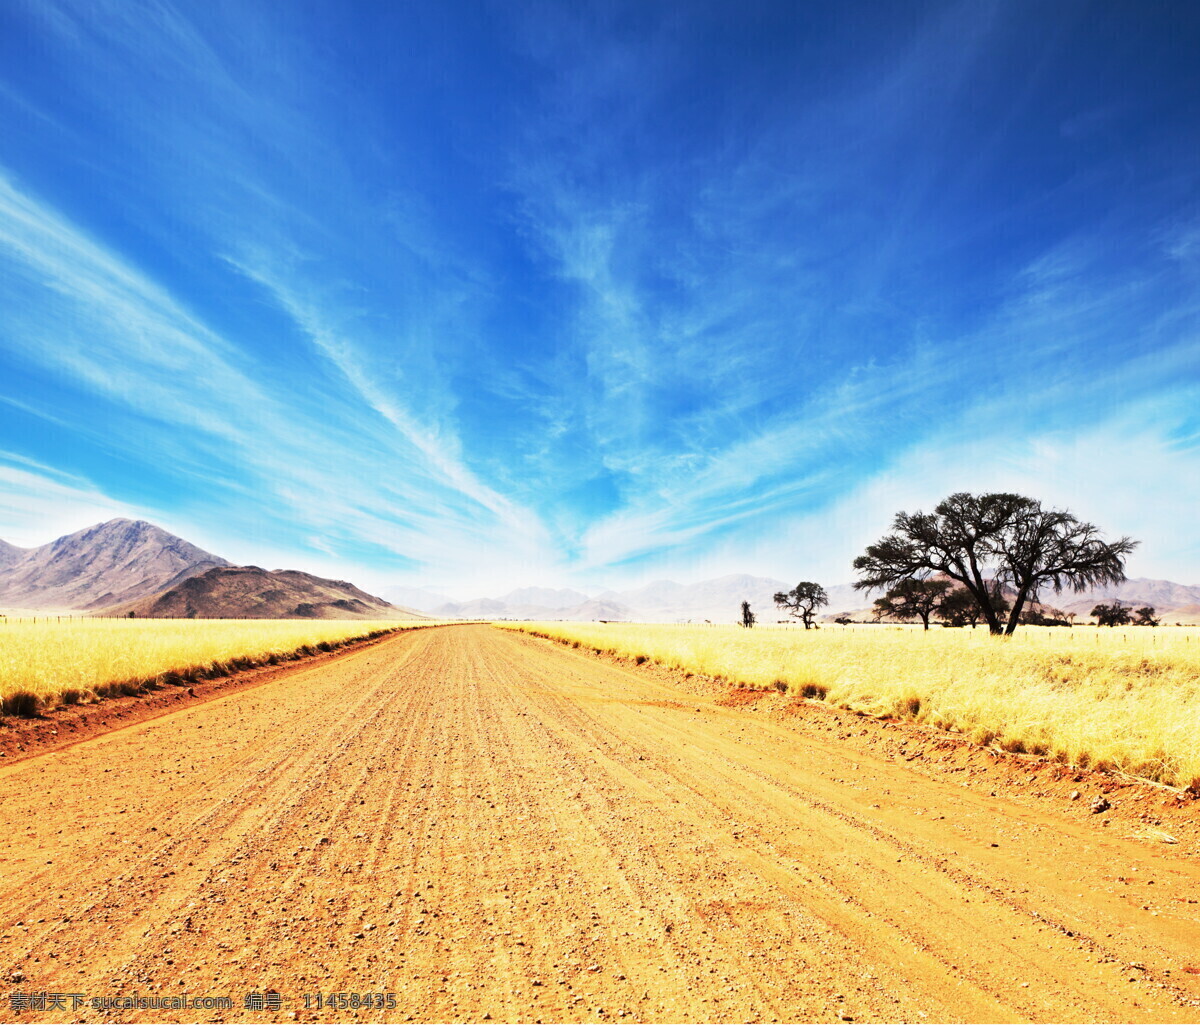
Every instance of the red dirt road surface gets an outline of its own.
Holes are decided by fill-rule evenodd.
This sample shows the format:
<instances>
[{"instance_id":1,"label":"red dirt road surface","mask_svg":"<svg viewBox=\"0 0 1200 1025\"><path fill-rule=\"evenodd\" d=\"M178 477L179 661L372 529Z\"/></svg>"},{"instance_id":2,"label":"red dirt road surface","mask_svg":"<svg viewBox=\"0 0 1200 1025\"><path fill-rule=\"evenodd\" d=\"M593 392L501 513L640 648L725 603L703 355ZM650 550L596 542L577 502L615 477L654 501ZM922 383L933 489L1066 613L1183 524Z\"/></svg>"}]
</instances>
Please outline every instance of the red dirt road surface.
<instances>
[{"instance_id":1,"label":"red dirt road surface","mask_svg":"<svg viewBox=\"0 0 1200 1025\"><path fill-rule=\"evenodd\" d=\"M481 626L426 629L0 770L0 1017L28 1021L348 1021L1045 1021L1198 1022L1200 1014L1200 866L1168 848L1120 837L1094 823L931 777L846 739L823 739L550 643ZM232 997L226 1010L97 1009L93 998ZM9 996L78 993L89 1002L76 1010L13 1011ZM395 994L393 1009L316 1008L315 994ZM246 1009L246 993L280 994L282 1011Z\"/></svg>"}]
</instances>

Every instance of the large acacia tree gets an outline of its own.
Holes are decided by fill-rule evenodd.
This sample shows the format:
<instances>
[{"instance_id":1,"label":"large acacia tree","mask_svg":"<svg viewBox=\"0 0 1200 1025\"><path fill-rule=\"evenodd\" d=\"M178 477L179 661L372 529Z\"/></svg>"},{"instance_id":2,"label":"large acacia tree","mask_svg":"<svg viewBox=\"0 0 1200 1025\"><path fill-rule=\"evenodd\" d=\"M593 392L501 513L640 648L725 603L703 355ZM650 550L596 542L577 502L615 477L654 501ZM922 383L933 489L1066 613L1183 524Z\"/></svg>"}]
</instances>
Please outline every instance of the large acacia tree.
<instances>
[{"instance_id":1,"label":"large acacia tree","mask_svg":"<svg viewBox=\"0 0 1200 1025\"><path fill-rule=\"evenodd\" d=\"M1057 593L1069 588L1077 592L1125 580L1124 559L1138 544L1127 536L1108 543L1094 525L1081 521L1069 512L1044 509L1037 500L1010 493L982 494L956 493L939 503L932 513L897 513L890 532L853 562L861 577L854 586L864 590L893 587L910 578L924 579L940 573L969 590L993 634L1013 634L1026 605L1038 600L1039 592L1049 587ZM989 588L998 581L1009 589L1013 597L1006 624L990 599Z\"/></svg>"}]
</instances>

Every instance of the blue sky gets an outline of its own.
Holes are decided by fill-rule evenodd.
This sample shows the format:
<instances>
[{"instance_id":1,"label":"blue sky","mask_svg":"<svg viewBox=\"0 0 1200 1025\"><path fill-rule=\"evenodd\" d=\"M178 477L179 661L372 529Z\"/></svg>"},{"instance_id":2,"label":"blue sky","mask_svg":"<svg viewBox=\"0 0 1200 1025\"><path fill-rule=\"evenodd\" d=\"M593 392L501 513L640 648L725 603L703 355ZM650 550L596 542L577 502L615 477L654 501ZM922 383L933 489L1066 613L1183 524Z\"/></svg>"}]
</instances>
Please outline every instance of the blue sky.
<instances>
[{"instance_id":1,"label":"blue sky","mask_svg":"<svg viewBox=\"0 0 1200 1025\"><path fill-rule=\"evenodd\" d=\"M1200 583L1200 145L1200 9L1185 3L513 3L9 1L0 20L0 538L30 545L116 514L146 517L232 559L348 577L366 585L415 584L467 597L532 583L596 588L741 571L835 583L851 580L850 560L901 510L930 506L952 490L1017 489L1143 541L1129 572Z\"/></svg>"}]
</instances>

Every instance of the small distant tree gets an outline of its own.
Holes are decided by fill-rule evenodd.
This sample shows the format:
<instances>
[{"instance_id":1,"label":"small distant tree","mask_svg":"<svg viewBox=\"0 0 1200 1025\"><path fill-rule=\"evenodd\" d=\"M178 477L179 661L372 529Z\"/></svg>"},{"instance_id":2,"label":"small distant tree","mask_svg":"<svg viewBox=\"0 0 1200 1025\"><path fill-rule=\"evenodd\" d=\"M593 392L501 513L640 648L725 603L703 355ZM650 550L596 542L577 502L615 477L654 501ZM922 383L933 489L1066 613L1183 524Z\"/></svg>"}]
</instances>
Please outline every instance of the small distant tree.
<instances>
[{"instance_id":1,"label":"small distant tree","mask_svg":"<svg viewBox=\"0 0 1200 1025\"><path fill-rule=\"evenodd\" d=\"M756 621L756 617L752 610L748 601L741 602L742 616L742 626L745 628L752 628Z\"/></svg>"},{"instance_id":2,"label":"small distant tree","mask_svg":"<svg viewBox=\"0 0 1200 1025\"><path fill-rule=\"evenodd\" d=\"M937 616L946 626L955 627L969 626L974 629L982 619L986 621L985 613L974 594L965 587L952 587L938 605ZM1011 606L1002 592L999 581L993 580L983 589L987 602L995 617L1000 620Z\"/></svg>"},{"instance_id":3,"label":"small distant tree","mask_svg":"<svg viewBox=\"0 0 1200 1025\"><path fill-rule=\"evenodd\" d=\"M1121 625L1128 625L1132 620L1129 609L1119 599L1110 604L1097 604L1091 611L1090 615L1097 619L1098 625L1112 628Z\"/></svg>"},{"instance_id":4,"label":"small distant tree","mask_svg":"<svg viewBox=\"0 0 1200 1025\"><path fill-rule=\"evenodd\" d=\"M1025 609L1021 616L1021 622L1026 625L1045 626L1071 626L1063 611L1049 606L1035 607L1030 606Z\"/></svg>"},{"instance_id":5,"label":"small distant tree","mask_svg":"<svg viewBox=\"0 0 1200 1025\"><path fill-rule=\"evenodd\" d=\"M974 597L965 587L954 587L944 596L938 607L939 618L949 627L975 627L983 613Z\"/></svg>"},{"instance_id":6,"label":"small distant tree","mask_svg":"<svg viewBox=\"0 0 1200 1025\"><path fill-rule=\"evenodd\" d=\"M813 582L801 582L789 592L777 592L772 598L778 607L787 609L790 615L803 621L806 630L812 628L817 609L828 604L828 596L823 587Z\"/></svg>"},{"instance_id":7,"label":"small distant tree","mask_svg":"<svg viewBox=\"0 0 1200 1025\"><path fill-rule=\"evenodd\" d=\"M929 629L930 619L950 590L952 584L947 580L926 580L912 578L902 581L874 602L874 614L877 619L887 616L905 621L920 619L925 630Z\"/></svg>"},{"instance_id":8,"label":"small distant tree","mask_svg":"<svg viewBox=\"0 0 1200 1025\"><path fill-rule=\"evenodd\" d=\"M1161 620L1155 617L1155 608L1151 606L1145 606L1136 610L1135 614L1136 618L1134 621L1135 625L1157 626Z\"/></svg>"}]
</instances>

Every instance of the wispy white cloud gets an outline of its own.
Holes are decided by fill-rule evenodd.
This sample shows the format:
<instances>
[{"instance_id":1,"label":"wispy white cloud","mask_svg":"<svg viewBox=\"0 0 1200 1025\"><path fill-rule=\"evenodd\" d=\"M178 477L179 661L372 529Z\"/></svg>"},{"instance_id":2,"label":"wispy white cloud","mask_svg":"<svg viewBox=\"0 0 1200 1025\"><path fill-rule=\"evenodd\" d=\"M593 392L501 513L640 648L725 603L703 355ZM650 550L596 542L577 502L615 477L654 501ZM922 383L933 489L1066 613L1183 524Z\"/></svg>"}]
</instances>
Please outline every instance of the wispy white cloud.
<instances>
[{"instance_id":1,"label":"wispy white cloud","mask_svg":"<svg viewBox=\"0 0 1200 1025\"><path fill-rule=\"evenodd\" d=\"M312 294L312 287L305 289L304 294L264 267L238 263L238 269L265 288L348 383L362 402L396 430L421 456L414 469L424 470L446 487L477 503L510 528L536 533L536 521L528 510L519 509L505 497L483 483L463 464L460 440L431 421L421 421L397 399L395 392L418 392L421 386L419 382L405 379L402 367L399 371L399 379L391 390L381 386L371 367L371 359L352 340L353 324L344 327L331 321L338 313L330 314L305 297ZM529 537L535 545L541 539Z\"/></svg>"},{"instance_id":2,"label":"wispy white cloud","mask_svg":"<svg viewBox=\"0 0 1200 1025\"><path fill-rule=\"evenodd\" d=\"M550 563L553 557L540 549L536 519L479 482L456 457L456 443L416 423L399 404L373 387L367 371L354 361L353 348L320 322L317 313L277 288L275 295L344 374L357 393L381 418L363 434L362 414L334 403L286 402L234 363L243 360L229 343L207 328L159 287L5 178L0 176L0 246L11 272L5 278L22 292L5 297L19 317L4 340L22 361L70 378L85 392L164 425L171 431L192 431L194 443L215 452L243 478L240 497L256 499L271 515L282 509L299 523L323 529L344 545L371 544L413 560L432 576L486 574L500 563L510 573L519 565ZM128 439L126 446L147 455L154 435ZM37 310L25 318L31 296L24 290L35 283L46 291L32 298ZM82 490L89 508L107 504L90 491ZM503 558L496 560L495 545L503 545Z\"/></svg>"}]
</instances>

